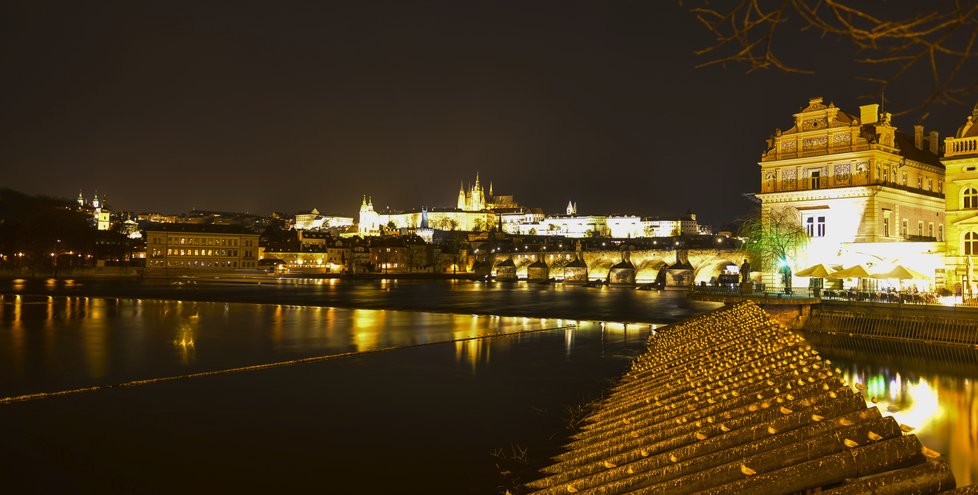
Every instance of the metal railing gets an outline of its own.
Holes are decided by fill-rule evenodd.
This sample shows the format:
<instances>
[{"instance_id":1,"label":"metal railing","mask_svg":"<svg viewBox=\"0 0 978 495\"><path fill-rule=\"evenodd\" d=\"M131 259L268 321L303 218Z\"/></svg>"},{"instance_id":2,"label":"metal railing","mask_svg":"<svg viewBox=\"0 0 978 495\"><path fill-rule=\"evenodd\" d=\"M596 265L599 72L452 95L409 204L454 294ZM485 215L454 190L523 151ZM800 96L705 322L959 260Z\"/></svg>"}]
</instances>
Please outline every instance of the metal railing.
<instances>
[{"instance_id":1,"label":"metal railing","mask_svg":"<svg viewBox=\"0 0 978 495\"><path fill-rule=\"evenodd\" d=\"M724 285L705 285L701 284L690 287L690 291L699 294L742 296L773 298L808 298L819 297L819 289L803 288L794 287L787 291L782 287L774 289L767 288L765 284L753 284L751 291L745 291L738 285L732 286L728 284Z\"/></svg>"}]
</instances>

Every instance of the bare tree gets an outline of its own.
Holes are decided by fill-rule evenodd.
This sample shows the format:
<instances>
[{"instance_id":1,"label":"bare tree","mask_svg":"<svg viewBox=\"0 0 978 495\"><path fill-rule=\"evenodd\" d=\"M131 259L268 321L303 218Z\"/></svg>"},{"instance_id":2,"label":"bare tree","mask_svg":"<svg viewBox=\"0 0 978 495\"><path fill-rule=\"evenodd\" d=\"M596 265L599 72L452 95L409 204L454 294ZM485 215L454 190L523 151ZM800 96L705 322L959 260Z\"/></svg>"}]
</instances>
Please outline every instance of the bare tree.
<instances>
[{"instance_id":1,"label":"bare tree","mask_svg":"<svg viewBox=\"0 0 978 495\"><path fill-rule=\"evenodd\" d=\"M792 271L790 265L790 258L796 249L804 246L808 243L809 237L807 232L801 224L798 211L791 207L771 208L767 215L762 215L761 210L756 210L752 216L745 220L740 231L741 236L745 238L744 248L749 258L763 270L770 270L779 272L786 288L790 288Z\"/></svg>"},{"instance_id":2,"label":"bare tree","mask_svg":"<svg viewBox=\"0 0 978 495\"><path fill-rule=\"evenodd\" d=\"M978 81L961 80L974 76L965 72L978 55L975 44L978 33L978 0L919 1L911 4L920 11L902 18L892 2L860 2L856 0L737 0L721 2L706 0L679 0L679 4L689 9L714 37L714 42L695 53L708 58L699 67L729 63L746 65L748 70L771 69L797 73L814 73L812 69L786 62L780 55L784 52L782 38L797 36L800 31L813 31L824 37L834 36L852 45L859 55L856 61L867 67L865 73L857 76L883 90L914 71L926 71L930 76L932 87L921 103L900 113L923 112L932 104L962 103L961 98L978 87Z\"/></svg>"}]
</instances>

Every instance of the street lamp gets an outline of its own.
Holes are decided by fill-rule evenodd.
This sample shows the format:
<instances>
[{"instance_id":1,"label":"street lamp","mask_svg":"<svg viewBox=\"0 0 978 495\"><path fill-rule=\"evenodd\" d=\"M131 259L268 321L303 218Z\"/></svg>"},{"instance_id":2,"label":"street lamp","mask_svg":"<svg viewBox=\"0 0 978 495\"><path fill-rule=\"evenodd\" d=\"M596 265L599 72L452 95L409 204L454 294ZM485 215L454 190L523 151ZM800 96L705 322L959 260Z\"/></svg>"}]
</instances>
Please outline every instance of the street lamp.
<instances>
[{"instance_id":1,"label":"street lamp","mask_svg":"<svg viewBox=\"0 0 978 495\"><path fill-rule=\"evenodd\" d=\"M55 248L55 252L51 254L54 259L54 278L57 279L58 277L58 260L60 253L60 246L61 240L57 238Z\"/></svg>"}]
</instances>

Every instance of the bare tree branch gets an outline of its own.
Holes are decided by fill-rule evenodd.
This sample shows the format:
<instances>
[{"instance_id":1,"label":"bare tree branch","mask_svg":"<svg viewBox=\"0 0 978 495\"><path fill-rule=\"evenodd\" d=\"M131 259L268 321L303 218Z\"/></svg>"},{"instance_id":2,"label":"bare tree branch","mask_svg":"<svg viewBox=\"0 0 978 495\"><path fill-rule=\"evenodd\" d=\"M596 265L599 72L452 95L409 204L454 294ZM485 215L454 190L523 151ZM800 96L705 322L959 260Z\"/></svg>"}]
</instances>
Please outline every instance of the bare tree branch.
<instances>
[{"instance_id":1,"label":"bare tree branch","mask_svg":"<svg viewBox=\"0 0 978 495\"><path fill-rule=\"evenodd\" d=\"M926 71L931 82L931 89L922 96L922 103L907 111L924 111L931 104L953 102L976 89L975 81L961 82L965 69L974 64L978 54L974 47L978 30L978 0L958 0L939 7L929 2L919 2L922 12L895 19L892 6L885 3L868 4L851 0L741 0L726 2L706 0L679 0L679 4L687 8L713 37L713 42L695 52L699 56L707 58L696 67L733 64L746 66L748 72L763 69L773 69L785 72L811 74L814 70L788 62L780 56L782 39L793 35L792 29L817 31L823 36L834 36L850 44L861 55L856 61L867 69L856 78L875 85L874 95L901 80Z\"/></svg>"}]
</instances>

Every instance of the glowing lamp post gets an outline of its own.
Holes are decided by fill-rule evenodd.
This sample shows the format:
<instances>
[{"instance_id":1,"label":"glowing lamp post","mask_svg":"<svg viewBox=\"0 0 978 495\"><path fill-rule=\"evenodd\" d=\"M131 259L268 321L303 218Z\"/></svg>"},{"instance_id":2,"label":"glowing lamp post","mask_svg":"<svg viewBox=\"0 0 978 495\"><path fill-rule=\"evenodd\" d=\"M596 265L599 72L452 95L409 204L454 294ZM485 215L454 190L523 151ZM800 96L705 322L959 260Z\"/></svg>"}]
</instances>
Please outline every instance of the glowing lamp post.
<instances>
[{"instance_id":1,"label":"glowing lamp post","mask_svg":"<svg viewBox=\"0 0 978 495\"><path fill-rule=\"evenodd\" d=\"M782 258L778 264L779 271L781 272L784 285L784 290L785 294L792 294L791 281L791 277L790 260L786 258Z\"/></svg>"}]
</instances>

